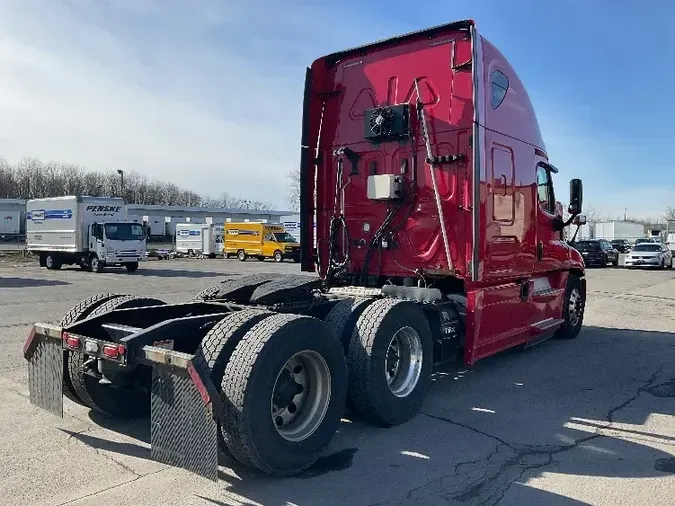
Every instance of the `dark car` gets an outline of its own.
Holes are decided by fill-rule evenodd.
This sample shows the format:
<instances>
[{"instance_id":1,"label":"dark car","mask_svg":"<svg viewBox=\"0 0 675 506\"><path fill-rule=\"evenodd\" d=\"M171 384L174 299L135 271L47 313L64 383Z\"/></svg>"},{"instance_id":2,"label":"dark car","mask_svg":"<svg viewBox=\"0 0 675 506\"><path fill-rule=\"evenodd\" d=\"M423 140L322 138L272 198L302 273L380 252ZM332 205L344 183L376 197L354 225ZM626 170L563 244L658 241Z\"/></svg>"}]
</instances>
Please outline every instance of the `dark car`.
<instances>
[{"instance_id":1,"label":"dark car","mask_svg":"<svg viewBox=\"0 0 675 506\"><path fill-rule=\"evenodd\" d=\"M619 239L611 241L611 243L612 247L621 253L626 253L630 251L631 247L631 246L630 242L626 239Z\"/></svg>"},{"instance_id":2,"label":"dark car","mask_svg":"<svg viewBox=\"0 0 675 506\"><path fill-rule=\"evenodd\" d=\"M619 253L612 245L609 241L602 239L594 240L583 240L575 242L573 246L576 250L580 252L587 266L605 266L611 264L618 267L619 261Z\"/></svg>"}]
</instances>

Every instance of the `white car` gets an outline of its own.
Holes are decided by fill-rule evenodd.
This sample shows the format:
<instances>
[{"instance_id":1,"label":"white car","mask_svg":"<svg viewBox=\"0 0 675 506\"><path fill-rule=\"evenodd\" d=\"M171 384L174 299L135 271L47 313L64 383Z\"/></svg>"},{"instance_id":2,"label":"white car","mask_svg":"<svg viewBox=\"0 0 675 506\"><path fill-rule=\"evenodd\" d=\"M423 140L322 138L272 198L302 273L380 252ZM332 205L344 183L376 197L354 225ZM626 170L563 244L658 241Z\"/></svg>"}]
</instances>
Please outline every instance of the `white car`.
<instances>
[{"instance_id":1,"label":"white car","mask_svg":"<svg viewBox=\"0 0 675 506\"><path fill-rule=\"evenodd\" d=\"M643 242L635 245L625 259L625 267L646 267L673 268L673 254L665 245L651 242Z\"/></svg>"}]
</instances>

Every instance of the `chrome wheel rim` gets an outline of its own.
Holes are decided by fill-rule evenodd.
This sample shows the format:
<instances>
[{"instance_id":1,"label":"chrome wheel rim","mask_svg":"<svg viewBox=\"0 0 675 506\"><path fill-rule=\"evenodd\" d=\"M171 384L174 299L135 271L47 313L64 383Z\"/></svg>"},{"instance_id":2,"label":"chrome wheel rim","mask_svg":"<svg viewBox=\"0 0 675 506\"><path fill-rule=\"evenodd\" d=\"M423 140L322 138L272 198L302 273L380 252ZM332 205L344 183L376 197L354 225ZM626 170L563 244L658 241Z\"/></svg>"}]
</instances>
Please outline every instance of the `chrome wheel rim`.
<instances>
[{"instance_id":1,"label":"chrome wheel rim","mask_svg":"<svg viewBox=\"0 0 675 506\"><path fill-rule=\"evenodd\" d=\"M97 258L93 258L91 261L91 265L92 269L96 270L98 267L99 262Z\"/></svg>"},{"instance_id":2,"label":"chrome wheel rim","mask_svg":"<svg viewBox=\"0 0 675 506\"><path fill-rule=\"evenodd\" d=\"M576 288L571 291L569 301L569 308L568 308L570 323L574 326L578 325L581 318L583 309L582 304L582 299L578 289Z\"/></svg>"},{"instance_id":3,"label":"chrome wheel rim","mask_svg":"<svg viewBox=\"0 0 675 506\"><path fill-rule=\"evenodd\" d=\"M47 256L46 260L46 264L47 268L51 269L53 266L54 265L53 258L52 256Z\"/></svg>"},{"instance_id":4,"label":"chrome wheel rim","mask_svg":"<svg viewBox=\"0 0 675 506\"><path fill-rule=\"evenodd\" d=\"M405 326L396 332L388 345L385 357L385 375L389 389L397 397L406 397L411 394L417 385L421 374L423 362L423 349L420 336L413 328Z\"/></svg>"},{"instance_id":5,"label":"chrome wheel rim","mask_svg":"<svg viewBox=\"0 0 675 506\"><path fill-rule=\"evenodd\" d=\"M318 353L312 350L305 350L295 354L286 362L277 376L271 398L271 418L274 426L281 437L292 442L299 442L311 436L321 424L329 407L331 392L331 379L330 370L324 358Z\"/></svg>"}]
</instances>

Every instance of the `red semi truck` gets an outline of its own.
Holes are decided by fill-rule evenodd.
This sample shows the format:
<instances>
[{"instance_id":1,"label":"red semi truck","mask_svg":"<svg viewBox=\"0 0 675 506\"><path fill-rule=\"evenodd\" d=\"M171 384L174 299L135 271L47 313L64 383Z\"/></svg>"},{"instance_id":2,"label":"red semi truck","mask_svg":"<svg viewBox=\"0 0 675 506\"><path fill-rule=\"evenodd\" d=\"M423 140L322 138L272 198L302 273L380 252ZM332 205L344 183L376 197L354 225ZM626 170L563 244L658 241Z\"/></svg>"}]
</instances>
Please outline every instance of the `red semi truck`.
<instances>
[{"instance_id":1,"label":"red semi truck","mask_svg":"<svg viewBox=\"0 0 675 506\"><path fill-rule=\"evenodd\" d=\"M346 405L357 416L381 426L399 425L414 416L423 401L433 367L458 357L468 364L513 346L525 346L553 336L570 339L579 335L585 307L586 285L582 256L562 239L565 226L583 223L581 180L570 182L569 219L563 220L552 179L558 171L549 160L528 93L504 56L477 31L473 21L459 21L318 58L307 70L302 130L301 173L302 270L318 275L251 275L227 280L184 303L167 304L158 299L104 293L85 300L65 315L60 325L35 324L25 345L31 402L62 417L64 396L91 409L119 417L150 415L152 458L216 479L219 450L240 463L273 475L293 475L312 465L333 436Z\"/></svg>"}]
</instances>

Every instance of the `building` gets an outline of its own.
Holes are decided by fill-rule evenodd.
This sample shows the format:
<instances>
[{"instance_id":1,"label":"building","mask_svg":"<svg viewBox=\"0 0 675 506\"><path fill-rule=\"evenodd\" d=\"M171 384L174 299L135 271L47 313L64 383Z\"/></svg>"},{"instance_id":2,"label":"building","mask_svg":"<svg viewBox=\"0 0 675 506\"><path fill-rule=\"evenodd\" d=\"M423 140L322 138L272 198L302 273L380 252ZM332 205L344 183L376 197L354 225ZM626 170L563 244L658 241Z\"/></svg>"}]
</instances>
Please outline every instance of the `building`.
<instances>
[{"instance_id":1,"label":"building","mask_svg":"<svg viewBox=\"0 0 675 506\"><path fill-rule=\"evenodd\" d=\"M250 222L279 223L282 216L287 215L288 211L266 210L190 207L133 204L127 206L128 220L140 222L144 222L148 225L152 236L175 236L176 223L206 223L223 224L227 222Z\"/></svg>"}]
</instances>

